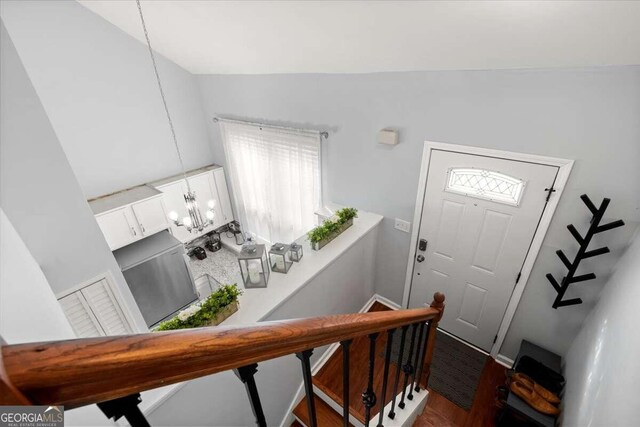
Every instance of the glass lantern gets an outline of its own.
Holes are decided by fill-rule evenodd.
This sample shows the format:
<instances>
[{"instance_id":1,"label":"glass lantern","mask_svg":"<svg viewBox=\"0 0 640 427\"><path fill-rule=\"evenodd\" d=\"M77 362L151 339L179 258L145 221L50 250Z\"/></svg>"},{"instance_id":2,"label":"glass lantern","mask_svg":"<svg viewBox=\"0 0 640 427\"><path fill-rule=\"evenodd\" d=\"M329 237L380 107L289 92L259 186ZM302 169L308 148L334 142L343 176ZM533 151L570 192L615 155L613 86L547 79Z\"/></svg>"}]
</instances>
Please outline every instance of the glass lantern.
<instances>
[{"instance_id":1,"label":"glass lantern","mask_svg":"<svg viewBox=\"0 0 640 427\"><path fill-rule=\"evenodd\" d=\"M244 288L266 288L268 283L270 272L265 245L244 245L238 256L238 260L243 281Z\"/></svg>"},{"instance_id":2,"label":"glass lantern","mask_svg":"<svg viewBox=\"0 0 640 427\"><path fill-rule=\"evenodd\" d=\"M290 258L289 245L281 243L276 243L271 246L269 253L270 262L272 271L282 273L287 273L293 263Z\"/></svg>"},{"instance_id":3,"label":"glass lantern","mask_svg":"<svg viewBox=\"0 0 640 427\"><path fill-rule=\"evenodd\" d=\"M298 262L300 261L303 256L303 252L302 245L298 244L294 241L290 246L290 257L291 261Z\"/></svg>"},{"instance_id":4,"label":"glass lantern","mask_svg":"<svg viewBox=\"0 0 640 427\"><path fill-rule=\"evenodd\" d=\"M244 244L246 240L244 234L241 229L240 225L238 221L234 220L228 224L228 231L232 233L235 240L236 245L240 245Z\"/></svg>"}]
</instances>

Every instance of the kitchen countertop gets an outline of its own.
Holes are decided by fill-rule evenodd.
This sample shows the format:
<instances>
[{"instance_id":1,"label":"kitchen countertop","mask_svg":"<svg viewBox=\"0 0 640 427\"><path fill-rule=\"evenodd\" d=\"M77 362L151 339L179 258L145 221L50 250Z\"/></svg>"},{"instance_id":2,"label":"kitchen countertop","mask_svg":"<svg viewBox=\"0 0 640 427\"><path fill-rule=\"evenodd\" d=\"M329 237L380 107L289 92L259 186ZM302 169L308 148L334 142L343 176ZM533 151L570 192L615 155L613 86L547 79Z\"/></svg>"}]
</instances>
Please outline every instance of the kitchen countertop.
<instances>
[{"instance_id":1,"label":"kitchen countertop","mask_svg":"<svg viewBox=\"0 0 640 427\"><path fill-rule=\"evenodd\" d=\"M192 272L193 278L197 280L201 275L207 274L221 284L238 284L242 289L242 279L236 254L223 246L218 252L211 252L206 249L207 258L200 260L194 257L190 257L190 267Z\"/></svg>"}]
</instances>

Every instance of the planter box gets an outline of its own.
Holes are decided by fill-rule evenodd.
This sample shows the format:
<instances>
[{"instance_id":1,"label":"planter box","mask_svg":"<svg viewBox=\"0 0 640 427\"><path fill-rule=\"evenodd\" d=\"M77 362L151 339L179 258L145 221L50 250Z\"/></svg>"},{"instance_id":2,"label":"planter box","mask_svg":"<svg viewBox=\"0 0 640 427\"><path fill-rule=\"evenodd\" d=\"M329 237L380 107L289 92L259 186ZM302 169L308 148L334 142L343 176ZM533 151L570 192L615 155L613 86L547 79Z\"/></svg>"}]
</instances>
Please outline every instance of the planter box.
<instances>
[{"instance_id":1,"label":"planter box","mask_svg":"<svg viewBox=\"0 0 640 427\"><path fill-rule=\"evenodd\" d=\"M230 304L224 308L217 314L215 318L210 321L207 326L215 326L220 324L238 310L238 301L234 301L234 302Z\"/></svg>"},{"instance_id":2,"label":"planter box","mask_svg":"<svg viewBox=\"0 0 640 427\"><path fill-rule=\"evenodd\" d=\"M225 307L217 314L215 318L209 321L209 323L197 327L205 327L214 326L218 325L233 314L238 311L239 304L238 301L234 301ZM189 329L195 327L183 327L185 328L171 329L168 330L184 330ZM158 328L160 326L156 326L152 331L155 332L159 331ZM174 317L168 320L176 319Z\"/></svg>"},{"instance_id":3,"label":"planter box","mask_svg":"<svg viewBox=\"0 0 640 427\"><path fill-rule=\"evenodd\" d=\"M340 227L340 229L335 232L325 239L324 239L319 242L311 242L311 246L313 250L319 250L325 246L333 240L347 229L353 225L353 219L350 219Z\"/></svg>"}]
</instances>

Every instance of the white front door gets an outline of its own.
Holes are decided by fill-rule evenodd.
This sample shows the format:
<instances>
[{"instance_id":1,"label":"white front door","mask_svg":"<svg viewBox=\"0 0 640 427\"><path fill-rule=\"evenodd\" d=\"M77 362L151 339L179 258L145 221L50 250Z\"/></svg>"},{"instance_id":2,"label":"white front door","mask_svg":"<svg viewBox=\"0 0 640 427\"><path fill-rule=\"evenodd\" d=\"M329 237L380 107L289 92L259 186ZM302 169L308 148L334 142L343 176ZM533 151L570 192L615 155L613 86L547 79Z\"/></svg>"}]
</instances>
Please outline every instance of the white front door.
<instances>
[{"instance_id":1,"label":"white front door","mask_svg":"<svg viewBox=\"0 0 640 427\"><path fill-rule=\"evenodd\" d=\"M432 150L430 158L420 227L409 301L409 307L420 307L431 301L434 291L445 292L447 307L440 328L486 351L490 351L517 279L546 203L548 193L544 190L553 186L558 170L555 166L440 150Z\"/></svg>"}]
</instances>

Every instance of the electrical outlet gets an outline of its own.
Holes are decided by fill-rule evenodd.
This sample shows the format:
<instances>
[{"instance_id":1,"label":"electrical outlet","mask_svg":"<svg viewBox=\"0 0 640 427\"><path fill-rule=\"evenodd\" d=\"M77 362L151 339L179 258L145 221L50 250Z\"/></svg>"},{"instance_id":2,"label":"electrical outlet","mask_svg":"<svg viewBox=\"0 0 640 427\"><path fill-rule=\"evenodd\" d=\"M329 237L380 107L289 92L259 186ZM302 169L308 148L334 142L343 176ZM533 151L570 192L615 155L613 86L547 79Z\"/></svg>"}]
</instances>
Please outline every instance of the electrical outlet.
<instances>
[{"instance_id":1,"label":"electrical outlet","mask_svg":"<svg viewBox=\"0 0 640 427\"><path fill-rule=\"evenodd\" d=\"M408 233L410 232L411 223L397 218L395 218L395 221L394 228L401 231Z\"/></svg>"}]
</instances>

